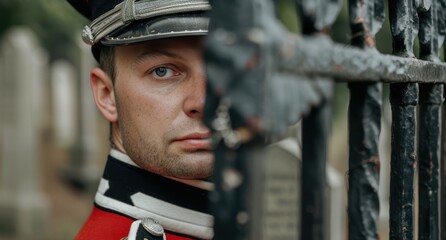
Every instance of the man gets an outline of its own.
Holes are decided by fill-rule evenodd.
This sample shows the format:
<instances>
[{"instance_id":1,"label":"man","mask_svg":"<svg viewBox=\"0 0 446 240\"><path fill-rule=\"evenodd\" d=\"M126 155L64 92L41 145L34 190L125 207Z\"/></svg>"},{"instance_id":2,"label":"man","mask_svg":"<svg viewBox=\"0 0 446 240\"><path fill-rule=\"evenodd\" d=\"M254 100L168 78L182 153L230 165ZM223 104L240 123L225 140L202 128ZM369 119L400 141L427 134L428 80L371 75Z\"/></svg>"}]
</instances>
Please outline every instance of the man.
<instances>
[{"instance_id":1,"label":"man","mask_svg":"<svg viewBox=\"0 0 446 240\"><path fill-rule=\"evenodd\" d=\"M90 81L93 95L98 109L111 125L111 151L95 199L95 203L92 213L75 239L165 239L169 240L192 239L212 239L213 219L207 208L207 192L212 189L212 184L205 180L211 177L213 170L213 155L210 144L210 131L202 122L206 80L203 58L203 35L207 34L209 2L201 0L68 0L76 9L93 22L83 29L83 40L92 45L92 51L100 66L91 70Z\"/></svg>"}]
</instances>

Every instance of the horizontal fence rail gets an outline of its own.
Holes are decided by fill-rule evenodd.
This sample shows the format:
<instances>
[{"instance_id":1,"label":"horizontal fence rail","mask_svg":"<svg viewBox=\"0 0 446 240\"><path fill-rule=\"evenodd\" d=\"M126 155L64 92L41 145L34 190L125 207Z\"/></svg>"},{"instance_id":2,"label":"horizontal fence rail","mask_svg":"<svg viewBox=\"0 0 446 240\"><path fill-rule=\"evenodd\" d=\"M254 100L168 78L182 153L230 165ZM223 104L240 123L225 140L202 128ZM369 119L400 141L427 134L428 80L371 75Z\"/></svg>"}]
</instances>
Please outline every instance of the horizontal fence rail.
<instances>
[{"instance_id":1,"label":"horizontal fence rail","mask_svg":"<svg viewBox=\"0 0 446 240\"><path fill-rule=\"evenodd\" d=\"M407 58L392 55L382 54L373 49L368 49L364 50L356 47L348 46L343 44L335 43L325 36L289 36L288 40L290 43L286 46L294 46L290 48L283 49L283 59L279 68L284 72L293 74L302 75L330 76L335 78L339 81L357 82L366 81L378 81L390 83L407 82L446 83L446 64L444 63L427 61L414 58Z\"/></svg>"}]
</instances>

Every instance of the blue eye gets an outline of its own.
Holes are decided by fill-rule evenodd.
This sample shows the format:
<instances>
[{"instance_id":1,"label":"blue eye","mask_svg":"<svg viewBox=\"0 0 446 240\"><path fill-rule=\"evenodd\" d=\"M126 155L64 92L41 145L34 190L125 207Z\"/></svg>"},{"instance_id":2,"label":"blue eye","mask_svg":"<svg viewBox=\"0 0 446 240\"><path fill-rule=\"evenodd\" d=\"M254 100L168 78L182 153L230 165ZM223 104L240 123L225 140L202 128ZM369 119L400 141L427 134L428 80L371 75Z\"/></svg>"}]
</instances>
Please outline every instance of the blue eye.
<instances>
[{"instance_id":1,"label":"blue eye","mask_svg":"<svg viewBox=\"0 0 446 240\"><path fill-rule=\"evenodd\" d=\"M167 67L158 67L152 71L152 74L154 74L154 77L161 78L167 78L171 77L176 74L175 73L171 68Z\"/></svg>"},{"instance_id":2,"label":"blue eye","mask_svg":"<svg viewBox=\"0 0 446 240\"><path fill-rule=\"evenodd\" d=\"M158 76L160 77L164 77L167 74L168 70L166 67L160 67L156 69L155 69L154 73Z\"/></svg>"}]
</instances>

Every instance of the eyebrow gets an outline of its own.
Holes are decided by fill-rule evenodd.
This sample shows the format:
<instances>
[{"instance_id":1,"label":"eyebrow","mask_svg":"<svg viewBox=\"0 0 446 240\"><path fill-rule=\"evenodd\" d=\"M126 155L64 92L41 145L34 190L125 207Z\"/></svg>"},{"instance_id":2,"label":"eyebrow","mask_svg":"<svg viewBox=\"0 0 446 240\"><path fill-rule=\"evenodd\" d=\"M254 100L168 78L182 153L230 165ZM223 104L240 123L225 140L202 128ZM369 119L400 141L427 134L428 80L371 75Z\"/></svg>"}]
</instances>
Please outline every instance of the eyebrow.
<instances>
[{"instance_id":1,"label":"eyebrow","mask_svg":"<svg viewBox=\"0 0 446 240\"><path fill-rule=\"evenodd\" d=\"M136 56L135 63L140 63L147 59L151 59L162 56L165 56L173 58L179 58L184 59L184 57L178 54L171 50L167 49L160 49L148 48L144 50L141 53Z\"/></svg>"}]
</instances>

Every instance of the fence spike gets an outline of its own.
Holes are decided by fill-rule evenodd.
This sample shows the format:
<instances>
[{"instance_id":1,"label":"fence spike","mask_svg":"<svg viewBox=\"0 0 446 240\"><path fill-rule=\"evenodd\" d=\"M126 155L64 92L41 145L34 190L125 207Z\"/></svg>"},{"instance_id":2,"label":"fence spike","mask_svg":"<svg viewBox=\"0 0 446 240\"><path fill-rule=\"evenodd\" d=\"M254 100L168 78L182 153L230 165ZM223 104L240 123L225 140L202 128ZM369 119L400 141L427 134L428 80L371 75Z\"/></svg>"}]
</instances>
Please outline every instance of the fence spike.
<instances>
[{"instance_id":1,"label":"fence spike","mask_svg":"<svg viewBox=\"0 0 446 240\"><path fill-rule=\"evenodd\" d=\"M409 57L414 58L413 48L415 39L418 33L418 27L419 21L416 9L417 8L416 4L413 0L409 1L399 0L389 1L389 15L391 30L393 38L392 44L393 46L393 54L398 56Z\"/></svg>"},{"instance_id":2,"label":"fence spike","mask_svg":"<svg viewBox=\"0 0 446 240\"><path fill-rule=\"evenodd\" d=\"M342 0L296 0L297 5L301 14L302 28L304 34L308 34L316 32L326 32L331 26L337 18L342 6Z\"/></svg>"}]
</instances>

